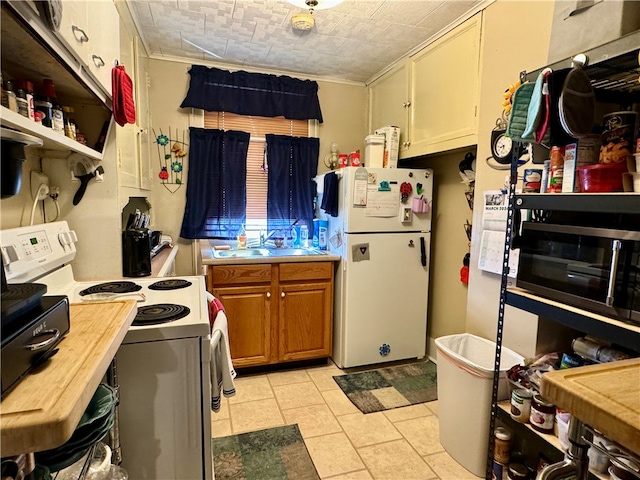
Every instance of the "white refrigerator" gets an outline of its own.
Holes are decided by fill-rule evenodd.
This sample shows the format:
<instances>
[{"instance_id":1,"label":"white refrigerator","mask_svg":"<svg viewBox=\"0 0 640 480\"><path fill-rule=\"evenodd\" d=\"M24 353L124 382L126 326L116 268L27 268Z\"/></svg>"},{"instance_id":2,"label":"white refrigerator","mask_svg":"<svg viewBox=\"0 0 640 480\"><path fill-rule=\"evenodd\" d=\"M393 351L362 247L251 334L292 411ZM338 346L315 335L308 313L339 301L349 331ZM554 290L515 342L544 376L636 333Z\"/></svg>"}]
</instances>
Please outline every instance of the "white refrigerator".
<instances>
[{"instance_id":1,"label":"white refrigerator","mask_svg":"<svg viewBox=\"0 0 640 480\"><path fill-rule=\"evenodd\" d=\"M432 199L433 195L433 172L429 169L400 169L348 167L334 171L338 177L337 199L339 216L333 217L320 208L324 197L325 173L316 177L318 195L317 210L318 218L328 220L328 250L342 257L336 268L334 299L333 359L339 367L344 368L425 357L426 349ZM401 191L408 192L407 183L412 191L403 199Z\"/></svg>"}]
</instances>

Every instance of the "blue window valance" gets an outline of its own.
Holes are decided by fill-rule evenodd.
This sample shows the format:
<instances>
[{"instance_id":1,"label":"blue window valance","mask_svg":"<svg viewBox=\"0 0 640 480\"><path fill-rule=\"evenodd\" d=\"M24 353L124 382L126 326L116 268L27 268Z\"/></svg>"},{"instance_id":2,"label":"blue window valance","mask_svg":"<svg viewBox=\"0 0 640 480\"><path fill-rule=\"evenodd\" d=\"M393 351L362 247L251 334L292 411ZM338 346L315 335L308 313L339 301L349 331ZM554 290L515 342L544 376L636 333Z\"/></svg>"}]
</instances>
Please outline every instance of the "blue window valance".
<instances>
[{"instance_id":1,"label":"blue window valance","mask_svg":"<svg viewBox=\"0 0 640 480\"><path fill-rule=\"evenodd\" d=\"M323 119L317 94L318 86L316 81L295 79L291 77L238 71L234 72L197 65L193 65L190 70L190 85L186 96L181 105L182 108L189 107L212 111L222 111L245 115L253 115L267 117L281 116L294 120L315 119L322 123Z\"/></svg>"}]
</instances>

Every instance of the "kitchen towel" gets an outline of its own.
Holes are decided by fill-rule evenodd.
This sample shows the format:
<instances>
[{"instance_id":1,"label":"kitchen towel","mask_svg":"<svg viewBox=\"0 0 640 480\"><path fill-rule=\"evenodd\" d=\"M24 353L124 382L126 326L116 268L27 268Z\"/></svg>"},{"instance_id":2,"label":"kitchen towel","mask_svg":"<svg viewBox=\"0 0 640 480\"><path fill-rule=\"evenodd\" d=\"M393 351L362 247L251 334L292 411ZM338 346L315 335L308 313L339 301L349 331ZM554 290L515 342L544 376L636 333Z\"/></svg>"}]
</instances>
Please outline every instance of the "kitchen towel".
<instances>
[{"instance_id":1,"label":"kitchen towel","mask_svg":"<svg viewBox=\"0 0 640 480\"><path fill-rule=\"evenodd\" d=\"M213 326L211 337L211 360L210 367L211 389L211 409L215 412L220 411L221 399L221 394L228 398L236 394L234 380L236 373L233 367L228 339L228 321L224 309L218 311ZM207 300L210 307L216 300L214 296L206 291Z\"/></svg>"},{"instance_id":2,"label":"kitchen towel","mask_svg":"<svg viewBox=\"0 0 640 480\"><path fill-rule=\"evenodd\" d=\"M338 178L335 172L326 173L324 180L324 190L321 207L326 213L334 217L338 217Z\"/></svg>"},{"instance_id":3,"label":"kitchen towel","mask_svg":"<svg viewBox=\"0 0 640 480\"><path fill-rule=\"evenodd\" d=\"M136 113L133 95L133 82L127 73L123 65L116 65L112 70L112 104L113 116L116 121L121 127L128 123L134 124L136 120Z\"/></svg>"}]
</instances>

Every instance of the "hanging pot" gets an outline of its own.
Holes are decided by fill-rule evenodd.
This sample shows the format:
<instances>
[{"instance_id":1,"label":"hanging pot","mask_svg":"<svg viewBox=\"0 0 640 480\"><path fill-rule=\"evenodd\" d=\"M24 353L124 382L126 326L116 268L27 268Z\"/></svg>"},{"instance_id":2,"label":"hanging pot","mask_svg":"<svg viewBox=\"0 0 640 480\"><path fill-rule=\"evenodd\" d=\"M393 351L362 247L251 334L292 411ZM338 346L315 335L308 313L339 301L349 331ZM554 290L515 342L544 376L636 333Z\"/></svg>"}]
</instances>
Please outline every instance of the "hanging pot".
<instances>
[{"instance_id":1,"label":"hanging pot","mask_svg":"<svg viewBox=\"0 0 640 480\"><path fill-rule=\"evenodd\" d=\"M7 198L19 193L22 179L22 165L25 160L24 146L43 146L43 141L36 137L4 128L0 128L1 139L0 176L1 180L0 185L0 190L1 198Z\"/></svg>"}]
</instances>

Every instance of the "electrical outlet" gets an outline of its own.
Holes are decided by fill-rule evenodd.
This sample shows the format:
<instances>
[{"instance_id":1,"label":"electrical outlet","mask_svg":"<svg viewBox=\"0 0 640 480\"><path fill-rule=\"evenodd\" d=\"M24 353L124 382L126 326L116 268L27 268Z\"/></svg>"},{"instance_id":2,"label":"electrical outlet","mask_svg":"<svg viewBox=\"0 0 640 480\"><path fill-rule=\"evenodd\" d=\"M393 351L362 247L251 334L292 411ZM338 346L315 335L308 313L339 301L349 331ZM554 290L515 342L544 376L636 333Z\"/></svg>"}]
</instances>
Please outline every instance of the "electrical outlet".
<instances>
[{"instance_id":1,"label":"electrical outlet","mask_svg":"<svg viewBox=\"0 0 640 480\"><path fill-rule=\"evenodd\" d=\"M31 183L30 181L31 188L31 197L34 201L38 194L38 200L43 200L47 198L49 191L48 185L49 181L48 177L42 173L34 170L35 171L31 171ZM38 193L39 187L43 184L47 187L40 189L39 196Z\"/></svg>"}]
</instances>

